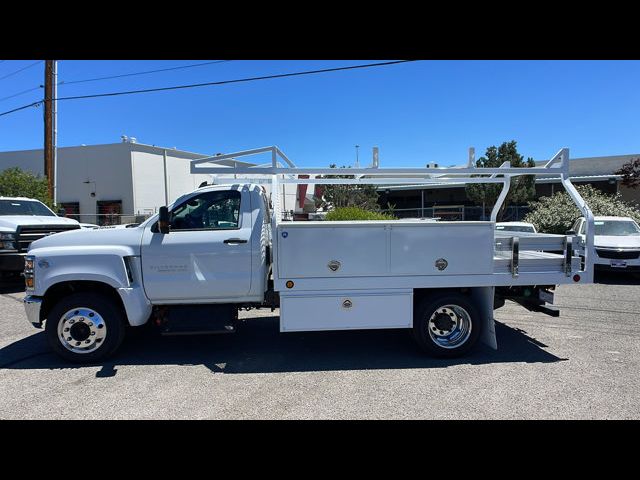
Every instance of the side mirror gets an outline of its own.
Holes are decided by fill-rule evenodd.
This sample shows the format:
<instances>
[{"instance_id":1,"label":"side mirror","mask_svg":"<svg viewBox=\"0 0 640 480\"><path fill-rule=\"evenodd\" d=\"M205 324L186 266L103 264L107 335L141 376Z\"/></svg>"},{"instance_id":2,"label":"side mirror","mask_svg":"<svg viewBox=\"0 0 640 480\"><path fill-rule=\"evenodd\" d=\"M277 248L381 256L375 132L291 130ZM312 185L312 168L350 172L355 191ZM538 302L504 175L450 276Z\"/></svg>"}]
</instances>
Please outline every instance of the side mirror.
<instances>
[{"instance_id":1,"label":"side mirror","mask_svg":"<svg viewBox=\"0 0 640 480\"><path fill-rule=\"evenodd\" d=\"M61 217L66 217L66 210L64 208L60 208L57 213L58 216Z\"/></svg>"},{"instance_id":2,"label":"side mirror","mask_svg":"<svg viewBox=\"0 0 640 480\"><path fill-rule=\"evenodd\" d=\"M572 230L567 230L565 234L568 235L575 235L577 234L576 231L571 229Z\"/></svg>"},{"instance_id":3,"label":"side mirror","mask_svg":"<svg viewBox=\"0 0 640 480\"><path fill-rule=\"evenodd\" d=\"M164 234L168 234L170 230L170 221L168 208L166 206L162 206L159 210L159 214L158 227L159 232Z\"/></svg>"}]
</instances>

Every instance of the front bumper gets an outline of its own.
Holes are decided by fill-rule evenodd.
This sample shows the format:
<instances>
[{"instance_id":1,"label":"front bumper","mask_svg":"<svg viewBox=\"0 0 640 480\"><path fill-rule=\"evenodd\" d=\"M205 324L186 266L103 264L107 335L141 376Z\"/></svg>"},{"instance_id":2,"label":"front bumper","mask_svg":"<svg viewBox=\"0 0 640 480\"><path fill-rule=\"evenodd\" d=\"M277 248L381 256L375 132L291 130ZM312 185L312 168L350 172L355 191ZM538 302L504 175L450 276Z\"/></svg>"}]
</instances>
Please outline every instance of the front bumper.
<instances>
[{"instance_id":1,"label":"front bumper","mask_svg":"<svg viewBox=\"0 0 640 480\"><path fill-rule=\"evenodd\" d=\"M40 318L40 312L43 299L40 297L28 295L23 300L27 318L30 324L37 328L42 328L42 322Z\"/></svg>"},{"instance_id":2,"label":"front bumper","mask_svg":"<svg viewBox=\"0 0 640 480\"><path fill-rule=\"evenodd\" d=\"M594 269L599 271L616 272L627 272L636 273L640 272L640 265L627 265L623 267L615 267L608 264L604 264L594 263Z\"/></svg>"},{"instance_id":3,"label":"front bumper","mask_svg":"<svg viewBox=\"0 0 640 480\"><path fill-rule=\"evenodd\" d=\"M597 254L594 259L594 268L600 270L624 272L635 272L640 271L640 259L613 259L601 257Z\"/></svg>"},{"instance_id":4,"label":"front bumper","mask_svg":"<svg viewBox=\"0 0 640 480\"><path fill-rule=\"evenodd\" d=\"M0 254L0 272L5 272L20 273L24 271L25 265L25 261L24 259L25 253L19 253L6 253Z\"/></svg>"}]
</instances>

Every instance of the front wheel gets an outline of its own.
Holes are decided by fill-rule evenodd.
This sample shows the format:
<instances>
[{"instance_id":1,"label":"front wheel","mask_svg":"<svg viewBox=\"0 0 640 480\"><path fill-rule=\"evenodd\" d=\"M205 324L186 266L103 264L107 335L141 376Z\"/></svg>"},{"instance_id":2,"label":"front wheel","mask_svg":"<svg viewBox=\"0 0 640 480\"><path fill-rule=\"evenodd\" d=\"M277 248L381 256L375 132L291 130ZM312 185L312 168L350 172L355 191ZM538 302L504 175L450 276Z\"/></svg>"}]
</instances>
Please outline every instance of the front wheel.
<instances>
[{"instance_id":1,"label":"front wheel","mask_svg":"<svg viewBox=\"0 0 640 480\"><path fill-rule=\"evenodd\" d=\"M120 308L108 297L100 294L79 292L62 299L51 309L46 320L45 331L49 344L54 352L66 360L77 363L93 363L104 359L113 354L123 341L125 330L124 316Z\"/></svg>"},{"instance_id":2,"label":"front wheel","mask_svg":"<svg viewBox=\"0 0 640 480\"><path fill-rule=\"evenodd\" d=\"M474 346L480 334L482 323L477 309L467 296L456 293L445 293L425 298L417 306L414 316L413 336L421 348L431 355L439 357L457 357L465 354Z\"/></svg>"}]
</instances>

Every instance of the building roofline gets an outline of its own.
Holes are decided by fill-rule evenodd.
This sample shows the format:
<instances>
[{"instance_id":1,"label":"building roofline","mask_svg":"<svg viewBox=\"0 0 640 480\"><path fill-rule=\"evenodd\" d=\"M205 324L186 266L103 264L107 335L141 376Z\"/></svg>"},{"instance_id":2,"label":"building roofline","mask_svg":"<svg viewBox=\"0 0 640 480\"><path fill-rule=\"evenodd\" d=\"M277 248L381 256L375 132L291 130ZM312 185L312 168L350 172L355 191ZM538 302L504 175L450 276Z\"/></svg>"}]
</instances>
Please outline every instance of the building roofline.
<instances>
[{"instance_id":1,"label":"building roofline","mask_svg":"<svg viewBox=\"0 0 640 480\"><path fill-rule=\"evenodd\" d=\"M113 142L115 143L68 146L64 147L58 147L58 151L64 150L96 148L115 147L120 146L131 151L137 151L161 154L165 149L168 155L175 156L192 160L204 158L215 157L214 155L193 152L172 148L146 144L137 142ZM22 153L31 152L44 152L43 148L32 149L8 151L0 152L0 154ZM248 166L253 166L256 164L236 160L235 163ZM228 164L223 161L222 164Z\"/></svg>"}]
</instances>

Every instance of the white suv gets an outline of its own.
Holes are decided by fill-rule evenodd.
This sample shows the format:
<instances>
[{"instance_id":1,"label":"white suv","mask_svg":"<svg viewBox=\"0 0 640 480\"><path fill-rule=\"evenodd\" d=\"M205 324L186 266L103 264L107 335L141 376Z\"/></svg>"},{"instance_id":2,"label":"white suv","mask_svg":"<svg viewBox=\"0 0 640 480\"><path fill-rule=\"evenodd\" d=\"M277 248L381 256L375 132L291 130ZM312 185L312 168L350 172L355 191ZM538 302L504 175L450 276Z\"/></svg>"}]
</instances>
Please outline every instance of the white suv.
<instances>
[{"instance_id":1,"label":"white suv","mask_svg":"<svg viewBox=\"0 0 640 480\"><path fill-rule=\"evenodd\" d=\"M21 197L0 197L0 278L18 276L24 271L24 257L32 241L39 239L48 235L64 231L79 229L81 225L75 220L58 216L39 200Z\"/></svg>"},{"instance_id":2,"label":"white suv","mask_svg":"<svg viewBox=\"0 0 640 480\"><path fill-rule=\"evenodd\" d=\"M640 272L640 227L631 217L597 216L594 219L594 245L595 249L594 268L602 270L617 271ZM582 237L584 243L586 222L583 216L574 223L573 230Z\"/></svg>"}]
</instances>

